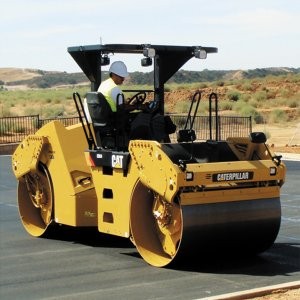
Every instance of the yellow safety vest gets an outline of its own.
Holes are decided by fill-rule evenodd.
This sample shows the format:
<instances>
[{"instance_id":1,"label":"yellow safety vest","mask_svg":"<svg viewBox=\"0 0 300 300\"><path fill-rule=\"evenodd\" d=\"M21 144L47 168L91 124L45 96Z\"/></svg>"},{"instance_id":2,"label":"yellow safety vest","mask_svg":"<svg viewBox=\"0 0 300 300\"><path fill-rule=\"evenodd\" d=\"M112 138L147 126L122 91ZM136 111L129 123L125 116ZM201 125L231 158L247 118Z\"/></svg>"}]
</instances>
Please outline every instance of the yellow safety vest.
<instances>
[{"instance_id":1,"label":"yellow safety vest","mask_svg":"<svg viewBox=\"0 0 300 300\"><path fill-rule=\"evenodd\" d=\"M117 86L114 81L110 78L102 82L98 89L98 92L101 92L104 96L109 104L111 108L112 112L116 112L117 109L115 100L112 97L112 90Z\"/></svg>"}]
</instances>

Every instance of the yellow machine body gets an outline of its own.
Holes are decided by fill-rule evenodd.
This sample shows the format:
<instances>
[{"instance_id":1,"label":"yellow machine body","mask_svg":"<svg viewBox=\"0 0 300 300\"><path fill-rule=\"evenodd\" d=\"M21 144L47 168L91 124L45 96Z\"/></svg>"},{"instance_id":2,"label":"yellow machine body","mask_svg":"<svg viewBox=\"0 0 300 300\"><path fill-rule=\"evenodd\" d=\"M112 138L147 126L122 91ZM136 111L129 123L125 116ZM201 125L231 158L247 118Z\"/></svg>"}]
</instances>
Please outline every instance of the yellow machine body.
<instances>
[{"instance_id":1,"label":"yellow machine body","mask_svg":"<svg viewBox=\"0 0 300 300\"><path fill-rule=\"evenodd\" d=\"M252 246L258 246L258 251L272 243L278 232L280 223L280 186L284 183L285 173L285 164L277 165L271 158L263 145L258 145L245 138L232 138L222 143L222 148L231 149L236 153L236 161L213 162L215 153L208 151L204 157L197 157L198 162L188 163L183 167L175 163L172 153L184 153L187 144L163 144L153 141L136 140L129 143L129 153L98 150L88 150L81 125L77 125L65 128L61 123L55 121L46 125L33 136L29 136L22 142L14 153L12 161L15 174L19 181L19 206L21 219L27 231L34 236L41 236L52 222L73 226L97 226L100 232L131 238L140 253L147 262L156 266L165 266L188 247L195 250L197 244L209 240L204 235L199 242L195 242L203 232L218 240L222 237L207 227L224 226L230 222L239 228L233 235L240 241L243 234L248 237L250 229L256 235L250 239ZM46 181L36 179L35 198L40 194L47 194L43 203L38 207L32 204L28 191L27 177L44 177L38 166L42 164L47 171ZM97 158L101 160L103 153L109 154L109 159L112 167L97 165ZM206 143L194 143L193 147L208 147ZM43 209L47 211L48 221L41 217ZM263 158L262 160L251 160L254 154ZM257 242L257 229L262 233ZM268 214L263 215L267 207ZM252 223L244 227L244 223Z\"/></svg>"},{"instance_id":2,"label":"yellow machine body","mask_svg":"<svg viewBox=\"0 0 300 300\"><path fill-rule=\"evenodd\" d=\"M53 221L72 226L97 226L97 201L89 169L85 162L84 154L87 144L80 124L65 128L62 123L55 121L47 124L33 135L29 136L23 141L19 145L12 157L12 165L15 176L19 180L18 195L21 219L25 227L32 235L39 236L43 234L48 226ZM43 195L41 202L52 203L50 208L51 222L41 222L38 218L33 225L31 217L36 215L36 210L49 209L42 204L34 203L38 195ZM45 172L40 170L40 165L43 165L49 175L45 176ZM46 183L41 181L44 177L48 177ZM30 205L32 201L37 207ZM32 207L32 211L28 211L28 207Z\"/></svg>"},{"instance_id":3,"label":"yellow machine body","mask_svg":"<svg viewBox=\"0 0 300 300\"><path fill-rule=\"evenodd\" d=\"M274 242L279 231L281 218L280 189L285 179L286 168L280 157L273 154L265 144L266 140L264 133L251 133L249 137L229 137L223 140L218 138L217 113L216 108L216 138L198 142L192 127L201 97L200 91L194 95L184 130L178 130L178 142L170 142L169 135L174 126L166 126L167 119L164 113L164 84L190 57L205 58L207 53L214 53L218 50L212 47L115 44L71 47L67 49L92 83L92 92L88 93L86 99L92 107L97 107L99 98L96 91L101 81L101 65L109 63L108 53L129 53L142 55L142 66L154 62L154 79L153 101L147 105L145 111L118 119L117 109L116 121L128 122L108 130L97 140L96 122L89 123L80 97L73 96L80 120L79 124L66 127L59 121L53 121L45 125L34 134L26 137L17 148L12 157L12 167L18 182L18 202L21 221L28 233L34 236L46 235L51 225L60 224L76 227L95 227L100 232L130 239L146 262L154 266L163 267L180 258L190 257L194 253L198 258L202 252L227 248L231 251L259 253L269 248ZM149 91L139 91L130 101L141 104ZM217 96L213 92L208 100L215 99L217 109ZM190 111L197 102L193 120ZM147 138L140 138L141 132L148 134ZM139 126L133 126L135 120L140 121ZM126 131L129 127L136 130Z\"/></svg>"}]
</instances>

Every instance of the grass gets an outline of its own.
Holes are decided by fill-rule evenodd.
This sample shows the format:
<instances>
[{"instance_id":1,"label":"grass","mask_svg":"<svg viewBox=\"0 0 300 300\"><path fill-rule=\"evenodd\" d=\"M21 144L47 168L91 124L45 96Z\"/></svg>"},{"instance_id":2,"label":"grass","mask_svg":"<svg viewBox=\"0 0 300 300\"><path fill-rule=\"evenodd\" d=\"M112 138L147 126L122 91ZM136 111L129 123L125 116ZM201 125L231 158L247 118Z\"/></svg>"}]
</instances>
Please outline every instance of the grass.
<instances>
[{"instance_id":1,"label":"grass","mask_svg":"<svg viewBox=\"0 0 300 300\"><path fill-rule=\"evenodd\" d=\"M80 93L83 97L90 88L87 86L85 87L68 88L50 89L42 89L22 90L0 91L0 117L19 115L33 115L38 114L44 117L55 117L60 114L70 114L75 113L75 109L72 96L75 91Z\"/></svg>"},{"instance_id":2,"label":"grass","mask_svg":"<svg viewBox=\"0 0 300 300\"><path fill-rule=\"evenodd\" d=\"M288 121L288 117L285 111L284 111L280 109L274 109L270 114L268 118L268 122L271 123L284 123Z\"/></svg>"},{"instance_id":3,"label":"grass","mask_svg":"<svg viewBox=\"0 0 300 300\"><path fill-rule=\"evenodd\" d=\"M206 82L179 84L165 84L165 91L174 96L174 104L165 103L167 113L187 113L190 103L190 98L194 91L199 90L203 91L199 110L200 115L208 113L208 106L207 95L212 92L218 93L220 111L227 111L232 114L236 114L244 116L252 116L256 123L260 123L263 117L270 122L285 122L289 120L290 116L286 113L286 109L295 110L294 117L299 118L300 88L300 74L291 74L283 76L270 76L263 78L232 80L221 80L213 82ZM59 115L70 116L76 115L76 111L72 97L73 92L78 92L82 97L90 90L89 86L49 89L7 90L0 90L0 117L20 115L32 115L39 114L42 118L51 117L55 117ZM128 90L152 90L153 86L133 86L123 85L121 89Z\"/></svg>"}]
</instances>

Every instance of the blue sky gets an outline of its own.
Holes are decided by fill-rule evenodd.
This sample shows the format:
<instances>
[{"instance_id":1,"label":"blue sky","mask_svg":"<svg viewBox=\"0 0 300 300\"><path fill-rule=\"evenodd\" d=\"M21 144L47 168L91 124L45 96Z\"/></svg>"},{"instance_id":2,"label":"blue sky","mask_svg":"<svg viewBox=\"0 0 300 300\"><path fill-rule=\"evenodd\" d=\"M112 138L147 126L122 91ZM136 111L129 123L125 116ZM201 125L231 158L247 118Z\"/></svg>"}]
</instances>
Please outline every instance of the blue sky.
<instances>
[{"instance_id":1,"label":"blue sky","mask_svg":"<svg viewBox=\"0 0 300 300\"><path fill-rule=\"evenodd\" d=\"M0 67L35 68L45 70L75 72L80 71L78 66L67 52L67 47L79 45L99 44L101 39L103 44L110 43L144 43L178 45L197 45L218 47L220 53L209 55L206 61L193 59L182 68L189 70L201 70L205 69L216 70L249 69L268 67L300 67L300 0L191 0L187 1L171 0L106 0L0 0L1 8L0 26L1 30ZM139 60L124 58L130 72L140 70Z\"/></svg>"}]
</instances>

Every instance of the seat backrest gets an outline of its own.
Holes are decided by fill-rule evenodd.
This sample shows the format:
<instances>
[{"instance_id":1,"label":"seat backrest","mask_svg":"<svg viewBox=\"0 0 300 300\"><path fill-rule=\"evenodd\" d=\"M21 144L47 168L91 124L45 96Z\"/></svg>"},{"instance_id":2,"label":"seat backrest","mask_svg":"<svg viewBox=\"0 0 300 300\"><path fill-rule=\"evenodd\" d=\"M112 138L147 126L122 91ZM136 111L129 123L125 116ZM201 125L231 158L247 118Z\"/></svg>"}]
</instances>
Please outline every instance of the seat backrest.
<instances>
[{"instance_id":1,"label":"seat backrest","mask_svg":"<svg viewBox=\"0 0 300 300\"><path fill-rule=\"evenodd\" d=\"M102 93L96 92L88 92L86 95L86 100L89 112L90 115L93 123L99 123L104 125L112 122L113 113L110 106Z\"/></svg>"}]
</instances>

